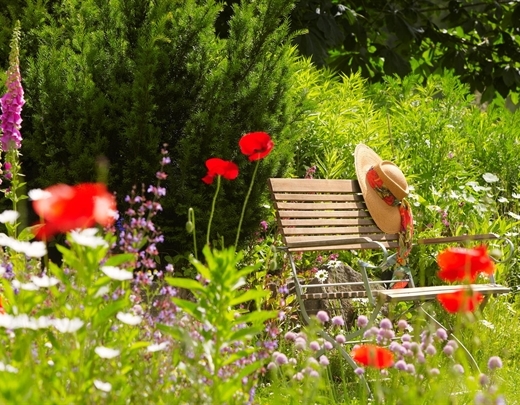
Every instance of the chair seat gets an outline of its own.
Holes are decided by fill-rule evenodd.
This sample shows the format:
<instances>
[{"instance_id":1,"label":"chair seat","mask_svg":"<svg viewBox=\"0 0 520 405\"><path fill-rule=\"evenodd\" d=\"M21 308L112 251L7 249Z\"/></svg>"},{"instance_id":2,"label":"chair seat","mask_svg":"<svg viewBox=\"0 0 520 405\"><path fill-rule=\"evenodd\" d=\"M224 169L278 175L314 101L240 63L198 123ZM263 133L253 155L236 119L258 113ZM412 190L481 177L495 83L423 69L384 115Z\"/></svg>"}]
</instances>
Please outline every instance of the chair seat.
<instances>
[{"instance_id":1,"label":"chair seat","mask_svg":"<svg viewBox=\"0 0 520 405\"><path fill-rule=\"evenodd\" d=\"M465 286L459 285L440 285L442 286L419 287L383 290L377 290L373 291L379 300L386 302L411 301L425 301L435 299L438 294L456 292ZM479 292L484 295L502 294L510 292L510 288L501 285L491 284L472 284L468 286L474 291Z\"/></svg>"},{"instance_id":2,"label":"chair seat","mask_svg":"<svg viewBox=\"0 0 520 405\"><path fill-rule=\"evenodd\" d=\"M302 294L302 299L307 300L331 299L342 299L363 298L367 298L367 292L364 290L360 291L340 291L332 292L314 293L310 293Z\"/></svg>"}]
</instances>

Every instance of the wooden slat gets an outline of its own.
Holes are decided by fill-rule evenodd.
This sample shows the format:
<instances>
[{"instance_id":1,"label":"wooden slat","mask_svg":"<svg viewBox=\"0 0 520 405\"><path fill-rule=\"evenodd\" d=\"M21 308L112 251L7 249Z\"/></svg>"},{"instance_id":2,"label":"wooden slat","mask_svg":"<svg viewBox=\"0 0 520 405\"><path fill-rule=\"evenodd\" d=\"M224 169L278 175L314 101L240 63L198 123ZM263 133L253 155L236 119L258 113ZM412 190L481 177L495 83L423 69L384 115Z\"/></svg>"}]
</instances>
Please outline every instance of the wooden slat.
<instances>
[{"instance_id":1,"label":"wooden slat","mask_svg":"<svg viewBox=\"0 0 520 405\"><path fill-rule=\"evenodd\" d=\"M277 210L320 210L318 211L326 210L362 210L366 209L366 204L359 202L343 202L339 203L321 202L317 203L289 202L277 202Z\"/></svg>"},{"instance_id":2,"label":"wooden slat","mask_svg":"<svg viewBox=\"0 0 520 405\"><path fill-rule=\"evenodd\" d=\"M349 218L368 217L369 213L366 211L317 211L292 211L282 210L277 212L281 218Z\"/></svg>"},{"instance_id":3,"label":"wooden slat","mask_svg":"<svg viewBox=\"0 0 520 405\"><path fill-rule=\"evenodd\" d=\"M436 299L437 295L443 293L448 293L457 291L464 287L463 285L444 285L440 286L423 287L383 290L377 290L373 291L386 301L405 301L428 300ZM473 291L477 291L484 295L509 293L510 289L504 286L491 284L472 284L471 287Z\"/></svg>"},{"instance_id":4,"label":"wooden slat","mask_svg":"<svg viewBox=\"0 0 520 405\"><path fill-rule=\"evenodd\" d=\"M299 252L322 251L338 251L351 250L380 249L379 245L372 243L366 243L362 244L335 245L329 245L325 244L321 245L305 247L299 247L301 246L294 247L287 245L289 252ZM389 249L393 249L398 247L398 242L387 242L383 241L382 244L385 248Z\"/></svg>"},{"instance_id":5,"label":"wooden slat","mask_svg":"<svg viewBox=\"0 0 520 405\"><path fill-rule=\"evenodd\" d=\"M314 227L323 226L353 226L372 225L376 225L372 218L352 218L332 219L330 218L325 220L323 219L289 219L281 218L281 224L284 228L284 231L291 227L304 226L316 226Z\"/></svg>"},{"instance_id":6,"label":"wooden slat","mask_svg":"<svg viewBox=\"0 0 520 405\"><path fill-rule=\"evenodd\" d=\"M288 236L293 235L334 235L332 234L338 235L345 234L343 235L364 234L368 234L381 233L380 229L376 226L356 227L358 226L346 227L292 227L284 229L284 234Z\"/></svg>"},{"instance_id":7,"label":"wooden slat","mask_svg":"<svg viewBox=\"0 0 520 405\"><path fill-rule=\"evenodd\" d=\"M304 194L298 193L273 193L273 201L337 201L364 201L361 194L340 194L330 193L324 194L308 193Z\"/></svg>"},{"instance_id":8,"label":"wooden slat","mask_svg":"<svg viewBox=\"0 0 520 405\"><path fill-rule=\"evenodd\" d=\"M348 193L361 192L358 182L355 180L339 180L317 179L293 179L271 178L269 180L271 188L275 193L280 192L337 192Z\"/></svg>"}]
</instances>

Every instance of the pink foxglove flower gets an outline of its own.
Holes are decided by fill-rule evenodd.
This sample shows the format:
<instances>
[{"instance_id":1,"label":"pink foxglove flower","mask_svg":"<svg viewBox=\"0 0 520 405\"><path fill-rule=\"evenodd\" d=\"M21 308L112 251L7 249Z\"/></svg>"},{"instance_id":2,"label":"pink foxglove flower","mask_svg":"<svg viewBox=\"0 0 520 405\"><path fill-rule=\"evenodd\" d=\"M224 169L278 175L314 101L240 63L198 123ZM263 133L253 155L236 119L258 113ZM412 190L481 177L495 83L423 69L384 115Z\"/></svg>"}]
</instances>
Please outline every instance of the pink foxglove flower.
<instances>
[{"instance_id":1,"label":"pink foxglove flower","mask_svg":"<svg viewBox=\"0 0 520 405\"><path fill-rule=\"evenodd\" d=\"M21 77L19 67L19 28L15 28L11 44L10 65L7 74L7 83L6 81L7 92L0 100L0 105L2 113L0 117L0 126L2 134L1 139L2 148L5 152L11 148L20 149L22 137L20 131L22 119L21 114L22 107L25 103L24 97L24 92L21 83Z\"/></svg>"}]
</instances>

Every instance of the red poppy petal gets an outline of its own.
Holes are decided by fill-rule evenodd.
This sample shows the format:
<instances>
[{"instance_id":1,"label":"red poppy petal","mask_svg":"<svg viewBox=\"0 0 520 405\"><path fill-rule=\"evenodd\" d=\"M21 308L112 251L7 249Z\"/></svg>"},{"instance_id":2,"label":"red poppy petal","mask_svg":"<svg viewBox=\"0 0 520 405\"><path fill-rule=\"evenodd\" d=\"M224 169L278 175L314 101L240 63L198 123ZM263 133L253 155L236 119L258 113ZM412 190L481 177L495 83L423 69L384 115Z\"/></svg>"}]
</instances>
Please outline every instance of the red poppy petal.
<instances>
[{"instance_id":1,"label":"red poppy petal","mask_svg":"<svg viewBox=\"0 0 520 405\"><path fill-rule=\"evenodd\" d=\"M385 368L389 367L393 364L394 360L394 356L392 352L388 349L374 345L370 344L365 344L357 346L353 349L351 354L353 359L359 364L366 366L374 367L379 368Z\"/></svg>"},{"instance_id":2,"label":"red poppy petal","mask_svg":"<svg viewBox=\"0 0 520 405\"><path fill-rule=\"evenodd\" d=\"M229 180L233 180L237 178L239 171L238 167L235 163L231 162L227 162L226 170L225 171L223 175L223 177Z\"/></svg>"},{"instance_id":3,"label":"red poppy petal","mask_svg":"<svg viewBox=\"0 0 520 405\"><path fill-rule=\"evenodd\" d=\"M213 183L214 178L215 177L209 174L208 174L202 178L202 181L207 184L208 184L208 185Z\"/></svg>"},{"instance_id":4,"label":"red poppy petal","mask_svg":"<svg viewBox=\"0 0 520 405\"><path fill-rule=\"evenodd\" d=\"M440 268L439 277L449 282L469 280L473 282L479 273L493 274L495 269L494 264L487 254L487 250L484 245L479 247L470 249L462 248L449 248L439 254L437 258L437 261Z\"/></svg>"},{"instance_id":5,"label":"red poppy petal","mask_svg":"<svg viewBox=\"0 0 520 405\"><path fill-rule=\"evenodd\" d=\"M468 312L474 312L477 308L484 298L482 294L478 292L470 291L466 289L462 289L452 293L445 293L437 295L437 299L441 304L447 312L451 313Z\"/></svg>"},{"instance_id":6,"label":"red poppy petal","mask_svg":"<svg viewBox=\"0 0 520 405\"><path fill-rule=\"evenodd\" d=\"M274 147L274 144L269 134L262 132L255 132L244 135L239 141L239 146L241 151L244 155L248 156L250 161L253 161L261 159L268 155Z\"/></svg>"}]
</instances>

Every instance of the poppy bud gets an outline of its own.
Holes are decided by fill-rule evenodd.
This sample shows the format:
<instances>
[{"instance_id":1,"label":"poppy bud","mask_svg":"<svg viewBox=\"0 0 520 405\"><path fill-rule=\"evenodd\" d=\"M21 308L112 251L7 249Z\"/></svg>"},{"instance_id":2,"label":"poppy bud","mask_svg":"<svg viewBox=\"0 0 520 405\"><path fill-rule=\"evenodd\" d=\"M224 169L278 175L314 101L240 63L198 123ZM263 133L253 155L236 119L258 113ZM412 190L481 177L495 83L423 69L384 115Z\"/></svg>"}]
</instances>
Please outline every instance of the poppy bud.
<instances>
[{"instance_id":1,"label":"poppy bud","mask_svg":"<svg viewBox=\"0 0 520 405\"><path fill-rule=\"evenodd\" d=\"M194 228L194 226L192 222L191 221L187 221L186 224L186 230L190 235L193 232Z\"/></svg>"},{"instance_id":2,"label":"poppy bud","mask_svg":"<svg viewBox=\"0 0 520 405\"><path fill-rule=\"evenodd\" d=\"M269 262L269 269L270 271L274 271L278 268L277 263L278 262L274 259Z\"/></svg>"}]
</instances>

